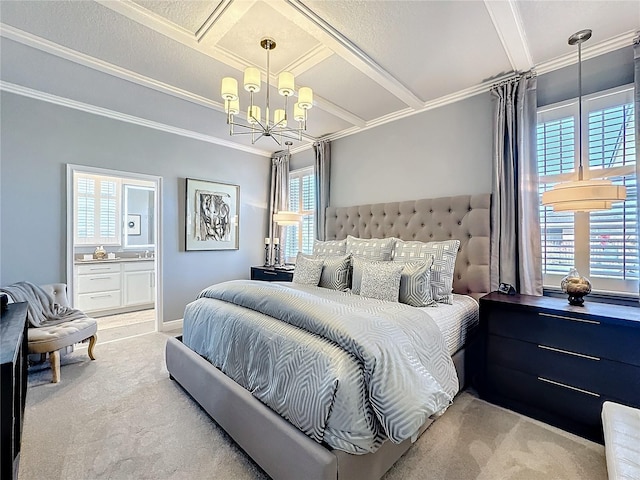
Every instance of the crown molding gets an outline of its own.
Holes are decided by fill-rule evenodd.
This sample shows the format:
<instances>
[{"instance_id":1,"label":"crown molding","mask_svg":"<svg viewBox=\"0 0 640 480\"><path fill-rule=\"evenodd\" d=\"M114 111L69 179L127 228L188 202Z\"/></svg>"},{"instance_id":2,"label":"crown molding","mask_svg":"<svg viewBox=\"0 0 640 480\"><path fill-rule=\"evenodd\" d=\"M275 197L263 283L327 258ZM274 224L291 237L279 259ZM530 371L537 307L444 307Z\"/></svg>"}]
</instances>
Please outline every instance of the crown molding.
<instances>
[{"instance_id":1,"label":"crown molding","mask_svg":"<svg viewBox=\"0 0 640 480\"><path fill-rule=\"evenodd\" d=\"M240 144L197 132L165 124L85 103L58 96L48 93L0 80L0 90L7 92L61 106L112 119L145 127L189 138L194 139L245 152L265 157L271 157L272 152Z\"/></svg>"},{"instance_id":2,"label":"crown molding","mask_svg":"<svg viewBox=\"0 0 640 480\"><path fill-rule=\"evenodd\" d=\"M210 31L214 24L219 23L223 15L232 4L233 0L222 0L215 8L213 11L205 21L198 29L194 34L195 38L199 44L204 38Z\"/></svg>"},{"instance_id":3,"label":"crown molding","mask_svg":"<svg viewBox=\"0 0 640 480\"><path fill-rule=\"evenodd\" d=\"M582 52L582 57L583 61L632 45L634 38L638 35L638 31L632 30L591 46L583 43ZM577 63L577 53L570 53L536 65L535 69L538 75L545 74Z\"/></svg>"}]
</instances>

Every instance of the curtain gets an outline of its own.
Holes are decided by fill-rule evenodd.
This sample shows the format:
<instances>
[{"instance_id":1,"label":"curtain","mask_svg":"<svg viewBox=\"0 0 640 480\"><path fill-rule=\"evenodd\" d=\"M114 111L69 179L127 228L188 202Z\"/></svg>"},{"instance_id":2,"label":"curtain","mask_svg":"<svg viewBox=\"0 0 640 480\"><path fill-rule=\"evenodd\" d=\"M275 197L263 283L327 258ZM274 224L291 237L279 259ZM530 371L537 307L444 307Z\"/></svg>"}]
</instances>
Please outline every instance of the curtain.
<instances>
[{"instance_id":1,"label":"curtain","mask_svg":"<svg viewBox=\"0 0 640 480\"><path fill-rule=\"evenodd\" d=\"M330 199L330 186L331 156L330 141L324 140L313 144L315 155L315 208L316 238L322 241L326 239L326 209L329 205Z\"/></svg>"},{"instance_id":2,"label":"curtain","mask_svg":"<svg viewBox=\"0 0 640 480\"><path fill-rule=\"evenodd\" d=\"M495 104L494 117L493 166L491 222L491 288L496 290L500 282L511 284L520 294L542 295L542 272L538 182L536 150L536 128L537 104L536 91L537 81L534 75L525 74L495 86L490 90Z\"/></svg>"},{"instance_id":3,"label":"curtain","mask_svg":"<svg viewBox=\"0 0 640 480\"><path fill-rule=\"evenodd\" d=\"M276 237L280 239L280 257L277 263L282 263L280 260L285 249L285 239L282 227L278 226L273 220L273 214L283 210L288 210L289 186L289 165L290 153L283 151L281 152L276 152L272 158L269 215L269 236L271 243L269 258L269 265L276 263L275 253L273 247L273 241Z\"/></svg>"},{"instance_id":4,"label":"curtain","mask_svg":"<svg viewBox=\"0 0 640 480\"><path fill-rule=\"evenodd\" d=\"M640 35L634 39L633 45L634 47L634 100L635 130L636 152L636 182L640 185ZM640 216L640 202L638 202L637 212ZM640 235L640 226L638 222L636 226ZM638 215L635 218L640 219ZM640 282L639 284L639 291L640 289Z\"/></svg>"}]
</instances>

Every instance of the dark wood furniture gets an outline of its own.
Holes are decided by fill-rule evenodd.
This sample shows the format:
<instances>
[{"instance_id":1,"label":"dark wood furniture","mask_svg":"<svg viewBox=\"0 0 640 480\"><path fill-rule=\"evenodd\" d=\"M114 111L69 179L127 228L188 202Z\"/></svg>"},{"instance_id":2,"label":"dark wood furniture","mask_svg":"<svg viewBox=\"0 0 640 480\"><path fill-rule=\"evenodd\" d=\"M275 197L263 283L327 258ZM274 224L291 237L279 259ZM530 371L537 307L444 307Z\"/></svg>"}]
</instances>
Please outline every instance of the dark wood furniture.
<instances>
[{"instance_id":1,"label":"dark wood furniture","mask_svg":"<svg viewBox=\"0 0 640 480\"><path fill-rule=\"evenodd\" d=\"M490 401L588 438L602 442L601 412L604 401L609 400L640 408L640 308L612 305L587 301L583 307L570 306L565 299L522 295L509 296L495 292L480 298L480 320L484 343L485 368L479 387L481 397Z\"/></svg>"},{"instance_id":2,"label":"dark wood furniture","mask_svg":"<svg viewBox=\"0 0 640 480\"><path fill-rule=\"evenodd\" d=\"M293 269L288 269L273 267L267 267L259 266L257 267L251 267L251 280L255 280L268 281L291 282L293 277Z\"/></svg>"},{"instance_id":3,"label":"dark wood furniture","mask_svg":"<svg viewBox=\"0 0 640 480\"><path fill-rule=\"evenodd\" d=\"M21 435L27 388L27 302L10 304L1 312L0 321L0 372L1 384L0 407L0 479L17 479L20 453Z\"/></svg>"}]
</instances>

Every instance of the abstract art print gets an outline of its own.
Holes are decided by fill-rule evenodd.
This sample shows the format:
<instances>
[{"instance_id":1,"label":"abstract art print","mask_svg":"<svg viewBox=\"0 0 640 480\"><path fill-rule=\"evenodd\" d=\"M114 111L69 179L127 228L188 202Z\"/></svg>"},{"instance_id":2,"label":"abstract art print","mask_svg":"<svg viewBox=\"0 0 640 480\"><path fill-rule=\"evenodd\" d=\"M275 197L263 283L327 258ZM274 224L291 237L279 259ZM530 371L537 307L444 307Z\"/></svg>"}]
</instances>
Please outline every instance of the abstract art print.
<instances>
[{"instance_id":1,"label":"abstract art print","mask_svg":"<svg viewBox=\"0 0 640 480\"><path fill-rule=\"evenodd\" d=\"M186 178L186 240L185 245L187 251L238 249L239 205L239 186L221 183Z\"/></svg>"}]
</instances>

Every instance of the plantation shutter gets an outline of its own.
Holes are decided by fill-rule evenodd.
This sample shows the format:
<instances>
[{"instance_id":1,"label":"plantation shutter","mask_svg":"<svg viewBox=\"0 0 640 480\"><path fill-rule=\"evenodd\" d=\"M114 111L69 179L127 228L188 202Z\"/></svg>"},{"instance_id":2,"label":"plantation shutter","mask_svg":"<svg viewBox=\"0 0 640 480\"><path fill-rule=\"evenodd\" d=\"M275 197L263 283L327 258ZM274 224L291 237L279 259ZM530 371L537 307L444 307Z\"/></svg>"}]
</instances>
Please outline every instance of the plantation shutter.
<instances>
[{"instance_id":1,"label":"plantation shutter","mask_svg":"<svg viewBox=\"0 0 640 480\"><path fill-rule=\"evenodd\" d=\"M315 235L315 185L313 168L304 168L306 169L297 170L290 172L289 199L289 207L291 211L297 212L303 215L301 224L292 226L287 226L286 231L285 262L293 262L298 252L309 254L313 254L313 246Z\"/></svg>"}]
</instances>

